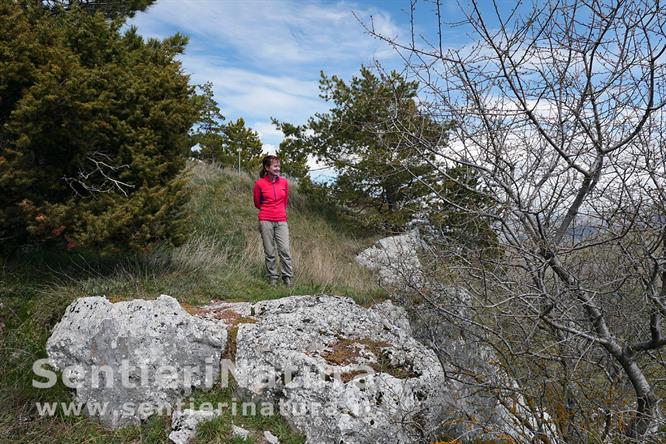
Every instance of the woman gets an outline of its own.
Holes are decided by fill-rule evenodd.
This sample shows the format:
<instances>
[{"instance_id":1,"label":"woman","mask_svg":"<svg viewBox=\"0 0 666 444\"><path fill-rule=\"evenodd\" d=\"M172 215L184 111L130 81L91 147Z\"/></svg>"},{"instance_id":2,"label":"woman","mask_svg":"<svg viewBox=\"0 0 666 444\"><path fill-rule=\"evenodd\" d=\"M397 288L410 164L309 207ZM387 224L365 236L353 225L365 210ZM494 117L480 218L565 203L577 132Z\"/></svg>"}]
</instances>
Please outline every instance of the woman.
<instances>
[{"instance_id":1,"label":"woman","mask_svg":"<svg viewBox=\"0 0 666 444\"><path fill-rule=\"evenodd\" d=\"M265 254L265 262L269 280L272 286L276 285L279 277L277 269L274 242L277 246L283 283L288 287L292 287L292 281L293 277L286 209L288 201L288 181L280 175L280 159L273 155L266 155L263 160L259 178L255 183L253 191L254 204L259 210L258 218Z\"/></svg>"}]
</instances>

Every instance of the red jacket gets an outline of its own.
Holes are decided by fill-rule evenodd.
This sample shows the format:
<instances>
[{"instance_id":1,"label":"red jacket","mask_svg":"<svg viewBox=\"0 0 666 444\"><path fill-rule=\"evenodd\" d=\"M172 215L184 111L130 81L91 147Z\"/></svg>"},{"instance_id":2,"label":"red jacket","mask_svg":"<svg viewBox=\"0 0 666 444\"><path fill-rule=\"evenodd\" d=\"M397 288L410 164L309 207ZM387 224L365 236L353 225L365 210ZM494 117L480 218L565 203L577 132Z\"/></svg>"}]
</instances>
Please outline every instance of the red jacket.
<instances>
[{"instance_id":1,"label":"red jacket","mask_svg":"<svg viewBox=\"0 0 666 444\"><path fill-rule=\"evenodd\" d=\"M278 176L276 182L271 182L268 174L266 176L257 180L254 186L253 192L254 206L260 210L258 215L259 221L287 222L286 208L288 201L288 182L285 178Z\"/></svg>"}]
</instances>

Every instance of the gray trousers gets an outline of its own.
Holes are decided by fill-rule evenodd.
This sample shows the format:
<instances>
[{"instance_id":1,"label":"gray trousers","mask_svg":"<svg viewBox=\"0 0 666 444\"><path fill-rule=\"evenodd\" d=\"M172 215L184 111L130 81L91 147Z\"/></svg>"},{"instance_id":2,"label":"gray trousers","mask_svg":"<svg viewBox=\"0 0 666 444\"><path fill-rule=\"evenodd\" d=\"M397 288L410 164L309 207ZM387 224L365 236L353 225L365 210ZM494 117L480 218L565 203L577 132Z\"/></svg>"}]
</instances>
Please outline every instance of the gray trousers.
<instances>
[{"instance_id":1,"label":"gray trousers","mask_svg":"<svg viewBox=\"0 0 666 444\"><path fill-rule=\"evenodd\" d=\"M280 259L280 267L282 274L282 279L293 279L292 262L289 240L289 231L287 222L259 221L259 228L262 238L265 255L265 263L268 276L270 281L277 281L279 277L276 260L276 249L274 244L277 244L277 249Z\"/></svg>"}]
</instances>

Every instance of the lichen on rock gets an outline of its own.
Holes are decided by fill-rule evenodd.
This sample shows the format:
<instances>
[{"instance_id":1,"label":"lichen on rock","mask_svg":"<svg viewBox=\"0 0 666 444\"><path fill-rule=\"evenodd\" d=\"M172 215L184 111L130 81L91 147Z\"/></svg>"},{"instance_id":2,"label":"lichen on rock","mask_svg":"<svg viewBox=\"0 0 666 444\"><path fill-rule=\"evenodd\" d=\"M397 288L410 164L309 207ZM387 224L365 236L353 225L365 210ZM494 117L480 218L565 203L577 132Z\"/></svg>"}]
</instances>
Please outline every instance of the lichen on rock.
<instances>
[{"instance_id":1,"label":"lichen on rock","mask_svg":"<svg viewBox=\"0 0 666 444\"><path fill-rule=\"evenodd\" d=\"M192 388L211 388L220 372L220 359L227 342L227 333L222 322L193 316L186 312L173 297L162 295L155 300L135 300L112 303L104 297L97 296L80 298L70 304L60 322L55 326L47 344L47 353L50 360L75 386L75 402L103 407L104 412L96 412L106 426L115 428L135 424L154 413L163 412L179 399L191 393Z\"/></svg>"},{"instance_id":2,"label":"lichen on rock","mask_svg":"<svg viewBox=\"0 0 666 444\"><path fill-rule=\"evenodd\" d=\"M239 312L252 313L256 321L238 324L235 360L235 377L242 395L249 400L274 402L290 423L306 435L308 443L415 442L437 429L444 400L444 373L433 352L412 338L403 310L386 302L370 308L361 307L348 297L319 295L315 296L294 296L239 306ZM209 317L215 317L215 308L203 308ZM219 310L234 309L227 304Z\"/></svg>"}]
</instances>

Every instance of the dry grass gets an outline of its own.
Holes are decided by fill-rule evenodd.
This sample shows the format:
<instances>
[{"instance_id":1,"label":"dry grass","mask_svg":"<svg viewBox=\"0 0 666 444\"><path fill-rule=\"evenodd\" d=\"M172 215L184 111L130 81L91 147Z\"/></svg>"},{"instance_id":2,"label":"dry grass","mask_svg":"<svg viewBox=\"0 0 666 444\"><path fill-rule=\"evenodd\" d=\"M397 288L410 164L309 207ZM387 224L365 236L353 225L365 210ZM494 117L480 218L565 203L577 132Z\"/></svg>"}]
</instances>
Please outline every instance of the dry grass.
<instances>
[{"instance_id":1,"label":"dry grass","mask_svg":"<svg viewBox=\"0 0 666 444\"><path fill-rule=\"evenodd\" d=\"M335 365L342 366L353 364L357 364L361 356L361 346L372 353L377 357L377 362L369 364L374 371L386 373L400 379L406 379L418 376L407 366L393 366L383 350L391 345L387 342L373 340L369 338L340 338L329 346L329 350L320 355L328 362ZM361 374L366 372L354 371L350 371L341 375L343 381L346 382Z\"/></svg>"},{"instance_id":2,"label":"dry grass","mask_svg":"<svg viewBox=\"0 0 666 444\"><path fill-rule=\"evenodd\" d=\"M214 164L194 162L189 171L195 197L193 201L194 227L196 234L188 243L174 252L174 261L194 268L201 267L219 271L226 270L226 279L241 279L247 282L254 280L264 280L264 253L258 228L257 211L252 204L252 189L255 179L247 174L238 175L235 171L222 168ZM353 258L356 254L374 242L375 238L349 235L349 230L342 230L340 226L343 222L324 217L317 206L301 194L296 181L290 181L290 203L288 209L291 249L294 268L296 290L309 287L317 292L330 293L340 293L354 297L364 303L370 298L381 298L381 292L372 274L357 264Z\"/></svg>"}]
</instances>

